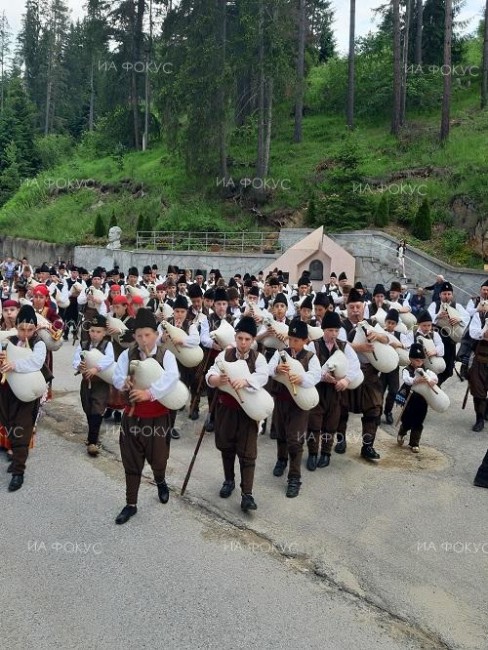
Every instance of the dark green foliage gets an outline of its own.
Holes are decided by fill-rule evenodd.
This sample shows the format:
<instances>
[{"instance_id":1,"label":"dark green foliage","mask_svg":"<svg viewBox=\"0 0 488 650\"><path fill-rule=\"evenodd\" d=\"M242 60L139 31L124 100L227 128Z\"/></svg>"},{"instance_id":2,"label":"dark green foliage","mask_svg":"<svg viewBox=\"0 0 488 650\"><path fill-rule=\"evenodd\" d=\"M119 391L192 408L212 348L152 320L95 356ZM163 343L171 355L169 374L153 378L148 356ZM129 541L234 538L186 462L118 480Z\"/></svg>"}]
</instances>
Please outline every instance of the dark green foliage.
<instances>
[{"instance_id":1,"label":"dark green foliage","mask_svg":"<svg viewBox=\"0 0 488 650\"><path fill-rule=\"evenodd\" d=\"M316 200L312 197L309 201L308 205L307 214L307 222L312 225L316 224L317 214Z\"/></svg>"},{"instance_id":2,"label":"dark green foliage","mask_svg":"<svg viewBox=\"0 0 488 650\"><path fill-rule=\"evenodd\" d=\"M143 215L141 214L139 214L136 223L136 232L140 232L146 230L145 225L145 220Z\"/></svg>"},{"instance_id":3,"label":"dark green foliage","mask_svg":"<svg viewBox=\"0 0 488 650\"><path fill-rule=\"evenodd\" d=\"M98 212L95 220L94 231L94 236L98 238L105 237L107 232L102 216Z\"/></svg>"},{"instance_id":4,"label":"dark green foliage","mask_svg":"<svg viewBox=\"0 0 488 650\"><path fill-rule=\"evenodd\" d=\"M387 195L383 194L376 209L373 222L376 227L382 228L388 225L389 221L389 203Z\"/></svg>"},{"instance_id":5,"label":"dark green foliage","mask_svg":"<svg viewBox=\"0 0 488 650\"><path fill-rule=\"evenodd\" d=\"M144 227L143 229L148 232L150 232L153 230L153 226L151 218L149 215L146 215L146 216L143 222Z\"/></svg>"},{"instance_id":6,"label":"dark green foliage","mask_svg":"<svg viewBox=\"0 0 488 650\"><path fill-rule=\"evenodd\" d=\"M418 210L414 221L412 225L412 235L417 238L423 241L426 241L430 239L432 235L432 224L429 203L427 199L424 199Z\"/></svg>"},{"instance_id":7,"label":"dark green foliage","mask_svg":"<svg viewBox=\"0 0 488 650\"><path fill-rule=\"evenodd\" d=\"M112 214L109 223L109 229L114 226L118 226L117 218L114 211Z\"/></svg>"}]
</instances>

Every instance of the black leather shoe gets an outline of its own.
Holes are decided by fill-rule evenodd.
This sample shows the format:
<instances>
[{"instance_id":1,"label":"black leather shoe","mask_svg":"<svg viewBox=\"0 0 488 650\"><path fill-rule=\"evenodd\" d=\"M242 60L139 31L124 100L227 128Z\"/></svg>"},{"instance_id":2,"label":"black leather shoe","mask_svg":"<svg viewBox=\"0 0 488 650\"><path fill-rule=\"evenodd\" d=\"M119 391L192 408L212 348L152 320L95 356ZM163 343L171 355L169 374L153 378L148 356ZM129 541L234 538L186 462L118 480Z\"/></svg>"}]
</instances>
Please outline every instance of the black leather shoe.
<instances>
[{"instance_id":1,"label":"black leather shoe","mask_svg":"<svg viewBox=\"0 0 488 650\"><path fill-rule=\"evenodd\" d=\"M192 421L198 420L199 416L199 411L198 409L194 409L189 415L189 419L194 420Z\"/></svg>"},{"instance_id":2,"label":"black leather shoe","mask_svg":"<svg viewBox=\"0 0 488 650\"><path fill-rule=\"evenodd\" d=\"M103 419L106 420L111 418L113 414L113 410L107 408L104 413L103 415Z\"/></svg>"},{"instance_id":3,"label":"black leather shoe","mask_svg":"<svg viewBox=\"0 0 488 650\"><path fill-rule=\"evenodd\" d=\"M172 428L171 433L171 435L170 433L172 439L180 439L181 436L180 435L179 431L178 431L174 428Z\"/></svg>"},{"instance_id":4,"label":"black leather shoe","mask_svg":"<svg viewBox=\"0 0 488 650\"><path fill-rule=\"evenodd\" d=\"M299 493L301 484L301 482L298 478L294 477L289 479L286 493L286 497L291 498L297 497Z\"/></svg>"},{"instance_id":5,"label":"black leather shoe","mask_svg":"<svg viewBox=\"0 0 488 650\"><path fill-rule=\"evenodd\" d=\"M12 477L8 487L8 491L12 492L17 490L21 488L23 484L23 475L15 474Z\"/></svg>"},{"instance_id":6,"label":"black leather shoe","mask_svg":"<svg viewBox=\"0 0 488 650\"><path fill-rule=\"evenodd\" d=\"M335 453L342 454L346 452L347 447L347 443L345 437L344 437L339 441L337 442L334 448Z\"/></svg>"},{"instance_id":7,"label":"black leather shoe","mask_svg":"<svg viewBox=\"0 0 488 650\"><path fill-rule=\"evenodd\" d=\"M257 510L257 505L254 500L253 496L250 494L242 494L241 503L241 509L245 512L249 511L250 510Z\"/></svg>"},{"instance_id":8,"label":"black leather shoe","mask_svg":"<svg viewBox=\"0 0 488 650\"><path fill-rule=\"evenodd\" d=\"M122 417L122 413L119 411L114 411L113 418L115 423L121 423Z\"/></svg>"},{"instance_id":9,"label":"black leather shoe","mask_svg":"<svg viewBox=\"0 0 488 650\"><path fill-rule=\"evenodd\" d=\"M126 505L117 517L115 521L116 524L122 524L126 523L129 519L137 513L137 506L132 506Z\"/></svg>"},{"instance_id":10,"label":"black leather shoe","mask_svg":"<svg viewBox=\"0 0 488 650\"><path fill-rule=\"evenodd\" d=\"M277 477L278 477L282 476L287 465L287 461L278 459L273 470L273 475Z\"/></svg>"},{"instance_id":11,"label":"black leather shoe","mask_svg":"<svg viewBox=\"0 0 488 650\"><path fill-rule=\"evenodd\" d=\"M488 488L488 482L483 481L475 478L473 482L473 485L477 487Z\"/></svg>"},{"instance_id":12,"label":"black leather shoe","mask_svg":"<svg viewBox=\"0 0 488 650\"><path fill-rule=\"evenodd\" d=\"M235 482L233 481L224 481L224 482L219 493L220 497L223 498L227 498L231 495L235 488Z\"/></svg>"},{"instance_id":13,"label":"black leather shoe","mask_svg":"<svg viewBox=\"0 0 488 650\"><path fill-rule=\"evenodd\" d=\"M484 428L484 417L481 415L477 415L476 419L476 423L472 426L472 431L477 432L481 432Z\"/></svg>"},{"instance_id":14,"label":"black leather shoe","mask_svg":"<svg viewBox=\"0 0 488 650\"><path fill-rule=\"evenodd\" d=\"M361 449L361 456L366 459L371 460L376 460L380 459L380 456L376 451L372 445L364 445Z\"/></svg>"},{"instance_id":15,"label":"black leather shoe","mask_svg":"<svg viewBox=\"0 0 488 650\"><path fill-rule=\"evenodd\" d=\"M308 457L307 461L306 466L309 471L315 471L315 470L317 466L317 455L311 454Z\"/></svg>"},{"instance_id":16,"label":"black leather shoe","mask_svg":"<svg viewBox=\"0 0 488 650\"><path fill-rule=\"evenodd\" d=\"M388 425L392 425L393 423L393 417L392 413L385 413L385 418L386 422Z\"/></svg>"},{"instance_id":17,"label":"black leather shoe","mask_svg":"<svg viewBox=\"0 0 488 650\"><path fill-rule=\"evenodd\" d=\"M213 432L215 427L214 422L211 418L210 415L208 415L205 422L205 430L208 432Z\"/></svg>"},{"instance_id":18,"label":"black leather shoe","mask_svg":"<svg viewBox=\"0 0 488 650\"><path fill-rule=\"evenodd\" d=\"M161 503L166 504L168 502L170 494L169 491L166 481L157 484L158 493L159 499Z\"/></svg>"},{"instance_id":19,"label":"black leather shoe","mask_svg":"<svg viewBox=\"0 0 488 650\"><path fill-rule=\"evenodd\" d=\"M321 468L326 467L330 464L330 455L328 454L321 454L319 459L317 463L317 467Z\"/></svg>"}]
</instances>

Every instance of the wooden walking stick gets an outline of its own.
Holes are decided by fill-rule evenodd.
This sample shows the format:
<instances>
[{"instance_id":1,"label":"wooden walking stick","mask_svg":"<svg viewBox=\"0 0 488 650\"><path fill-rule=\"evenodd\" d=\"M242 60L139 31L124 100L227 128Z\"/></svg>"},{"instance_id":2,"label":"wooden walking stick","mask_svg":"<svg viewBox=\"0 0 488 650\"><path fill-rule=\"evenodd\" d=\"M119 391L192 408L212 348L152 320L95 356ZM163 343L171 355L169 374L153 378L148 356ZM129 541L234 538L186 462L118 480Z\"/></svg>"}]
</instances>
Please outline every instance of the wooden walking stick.
<instances>
[{"instance_id":1,"label":"wooden walking stick","mask_svg":"<svg viewBox=\"0 0 488 650\"><path fill-rule=\"evenodd\" d=\"M469 381L468 380L468 385L466 390L462 404L462 409L463 411L466 407L469 393L470 389Z\"/></svg>"},{"instance_id":2,"label":"wooden walking stick","mask_svg":"<svg viewBox=\"0 0 488 650\"><path fill-rule=\"evenodd\" d=\"M181 496L183 496L186 490L199 450L206 432L205 423L204 423L201 430L190 464L187 471L181 491ZM218 388L216 388L209 411L209 414L212 416L214 411L218 394Z\"/></svg>"},{"instance_id":3,"label":"wooden walking stick","mask_svg":"<svg viewBox=\"0 0 488 650\"><path fill-rule=\"evenodd\" d=\"M404 405L403 405L396 421L395 426L396 427L399 425L401 418L408 404L413 392L414 391L410 390L409 394L406 399Z\"/></svg>"}]
</instances>

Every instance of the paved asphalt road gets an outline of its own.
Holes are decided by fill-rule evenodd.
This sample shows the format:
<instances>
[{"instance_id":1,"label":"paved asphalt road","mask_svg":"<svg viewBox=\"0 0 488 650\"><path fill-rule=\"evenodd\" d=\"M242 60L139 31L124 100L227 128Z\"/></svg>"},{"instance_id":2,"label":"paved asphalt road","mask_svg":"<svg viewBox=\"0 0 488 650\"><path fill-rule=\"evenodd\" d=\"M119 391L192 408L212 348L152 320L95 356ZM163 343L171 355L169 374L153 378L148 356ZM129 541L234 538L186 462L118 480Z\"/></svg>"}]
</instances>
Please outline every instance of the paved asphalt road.
<instances>
[{"instance_id":1,"label":"paved asphalt road","mask_svg":"<svg viewBox=\"0 0 488 650\"><path fill-rule=\"evenodd\" d=\"M447 386L453 405L446 415L429 414L420 455L396 447L393 428L385 426L376 445L383 456L377 467L358 459L358 421L353 418L351 442L346 456L333 455L331 466L312 474L304 470L302 491L298 500L284 498L285 481L271 476L275 453L274 441L263 435L260 440L255 495L260 509L247 517L241 513L237 495L223 502L217 495L222 478L219 457L210 434L206 437L184 500L178 496L200 425L190 422L183 412L177 416L183 439L172 443L168 481L173 491L168 506L158 504L155 487L146 482L142 488L139 513L126 525L118 528L113 521L124 502L123 474L118 455L116 426L107 425L103 438L104 452L97 460L87 458L83 442L86 430L77 395L79 381L68 366L74 348L66 344L55 356L55 397L41 426L38 443L29 460L25 486L13 495L6 491L9 476L0 474L1 546L4 561L0 573L4 593L1 621L2 645L13 648L114 648L119 647L246 648L253 644L261 648L459 648L487 650L488 626L486 614L488 553L486 521L488 491L472 487L472 479L487 445L487 432L471 433L472 410L460 411L465 385L452 380Z\"/></svg>"}]
</instances>

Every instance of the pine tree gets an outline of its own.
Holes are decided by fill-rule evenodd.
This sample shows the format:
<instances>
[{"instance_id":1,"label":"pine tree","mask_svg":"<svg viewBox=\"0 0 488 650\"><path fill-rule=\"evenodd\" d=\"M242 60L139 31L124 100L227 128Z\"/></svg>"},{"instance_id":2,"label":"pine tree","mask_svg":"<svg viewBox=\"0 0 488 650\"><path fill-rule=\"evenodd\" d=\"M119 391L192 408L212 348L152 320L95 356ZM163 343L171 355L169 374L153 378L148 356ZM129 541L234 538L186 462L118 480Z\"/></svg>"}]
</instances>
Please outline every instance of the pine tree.
<instances>
[{"instance_id":1,"label":"pine tree","mask_svg":"<svg viewBox=\"0 0 488 650\"><path fill-rule=\"evenodd\" d=\"M22 181L19 160L19 152L14 140L7 145L5 156L7 163L3 171L0 175L0 207L4 204L13 196L20 186Z\"/></svg>"},{"instance_id":2,"label":"pine tree","mask_svg":"<svg viewBox=\"0 0 488 650\"><path fill-rule=\"evenodd\" d=\"M388 199L386 194L383 194L381 198L375 213L374 218L374 225L378 227L383 228L388 225L389 221L389 204Z\"/></svg>"},{"instance_id":3,"label":"pine tree","mask_svg":"<svg viewBox=\"0 0 488 650\"><path fill-rule=\"evenodd\" d=\"M412 225L412 235L417 238L423 241L429 240L432 235L432 226L430 208L428 200L424 199L418 210Z\"/></svg>"},{"instance_id":4,"label":"pine tree","mask_svg":"<svg viewBox=\"0 0 488 650\"><path fill-rule=\"evenodd\" d=\"M139 214L136 223L136 232L140 232L146 230L145 225L145 220L144 216L140 213Z\"/></svg>"},{"instance_id":5,"label":"pine tree","mask_svg":"<svg viewBox=\"0 0 488 650\"><path fill-rule=\"evenodd\" d=\"M116 214L115 216L115 211L113 211L110 220L109 225L109 229L115 226L118 226L117 219Z\"/></svg>"},{"instance_id":6,"label":"pine tree","mask_svg":"<svg viewBox=\"0 0 488 650\"><path fill-rule=\"evenodd\" d=\"M6 75L7 62L10 51L10 35L11 37L10 27L4 10L1 16L0 14L0 113L2 113L4 109L5 97L5 91L7 78Z\"/></svg>"},{"instance_id":7,"label":"pine tree","mask_svg":"<svg viewBox=\"0 0 488 650\"><path fill-rule=\"evenodd\" d=\"M104 222L102 217L100 213L97 213L97 214L94 227L94 236L98 238L105 237L107 231L106 231Z\"/></svg>"}]
</instances>

